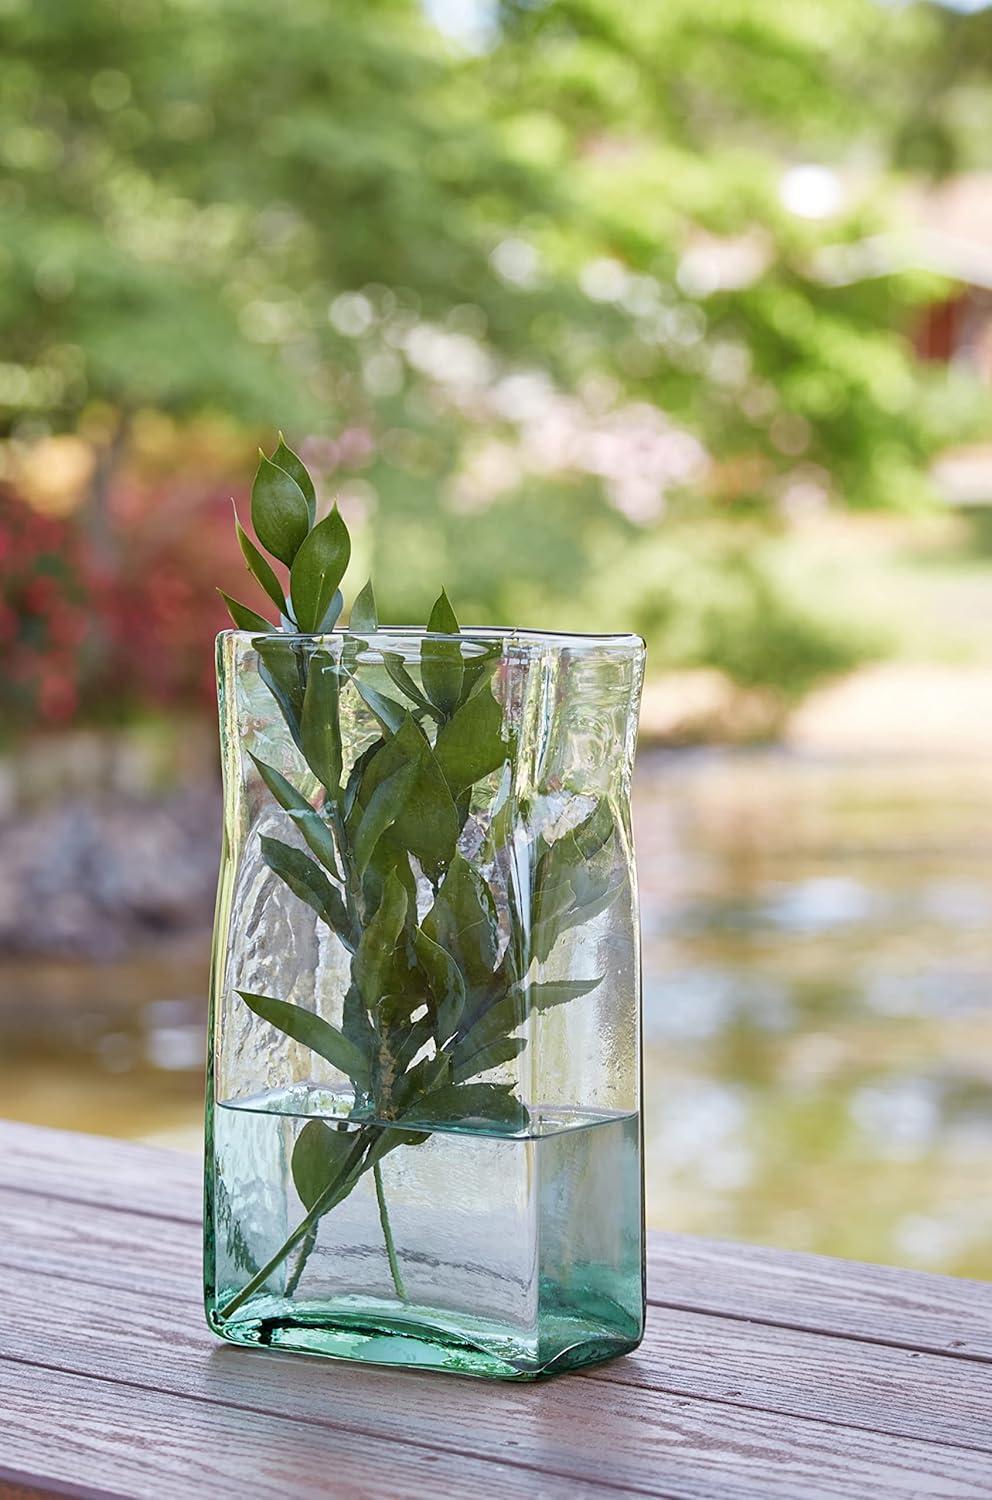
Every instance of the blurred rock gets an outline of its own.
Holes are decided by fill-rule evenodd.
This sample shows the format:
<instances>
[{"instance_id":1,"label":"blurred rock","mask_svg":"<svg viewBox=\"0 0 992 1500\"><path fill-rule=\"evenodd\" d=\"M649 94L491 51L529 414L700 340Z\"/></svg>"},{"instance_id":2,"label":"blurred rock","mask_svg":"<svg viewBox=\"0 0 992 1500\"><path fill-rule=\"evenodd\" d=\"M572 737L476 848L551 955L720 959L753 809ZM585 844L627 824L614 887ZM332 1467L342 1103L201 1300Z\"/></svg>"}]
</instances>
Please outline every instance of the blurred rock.
<instances>
[{"instance_id":1,"label":"blurred rock","mask_svg":"<svg viewBox=\"0 0 992 1500\"><path fill-rule=\"evenodd\" d=\"M220 789L206 781L160 795L116 792L61 797L40 809L9 813L0 823L0 953L75 955L109 959L158 936L209 930L212 919L221 825Z\"/></svg>"}]
</instances>

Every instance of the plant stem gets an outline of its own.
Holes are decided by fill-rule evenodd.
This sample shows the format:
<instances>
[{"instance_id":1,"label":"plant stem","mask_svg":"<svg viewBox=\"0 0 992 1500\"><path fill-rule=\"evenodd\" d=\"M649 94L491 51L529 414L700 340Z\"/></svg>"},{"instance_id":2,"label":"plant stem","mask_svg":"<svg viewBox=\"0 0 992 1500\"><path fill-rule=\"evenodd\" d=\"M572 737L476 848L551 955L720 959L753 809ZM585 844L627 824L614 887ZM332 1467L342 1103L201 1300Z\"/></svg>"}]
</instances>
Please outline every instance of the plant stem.
<instances>
[{"instance_id":1,"label":"plant stem","mask_svg":"<svg viewBox=\"0 0 992 1500\"><path fill-rule=\"evenodd\" d=\"M349 845L338 799L331 797L331 815L337 839L338 853L343 872L341 877L346 908L352 921L356 945L361 938L363 927ZM397 1295L401 1301L406 1301L406 1293L394 1242L382 1180L380 1162L375 1160L373 1173L380 1221L392 1279ZM305 1246L287 1290L295 1290L309 1254L309 1248Z\"/></svg>"},{"instance_id":2,"label":"plant stem","mask_svg":"<svg viewBox=\"0 0 992 1500\"><path fill-rule=\"evenodd\" d=\"M308 1232L302 1244L293 1270L287 1280L284 1294L288 1300L295 1294L311 1253L316 1243L317 1229L314 1225Z\"/></svg>"},{"instance_id":3,"label":"plant stem","mask_svg":"<svg viewBox=\"0 0 992 1500\"><path fill-rule=\"evenodd\" d=\"M393 1238L384 1191L381 1173L380 1162L376 1160L373 1172L380 1219L391 1275L396 1292L401 1301L406 1301L406 1293Z\"/></svg>"},{"instance_id":4,"label":"plant stem","mask_svg":"<svg viewBox=\"0 0 992 1500\"><path fill-rule=\"evenodd\" d=\"M352 1175L368 1145L374 1142L382 1132L376 1128L360 1131L355 1146L339 1175L314 1202L304 1219L295 1227L283 1244L258 1272L218 1312L218 1317L229 1318L249 1298L262 1287L272 1272L278 1268L292 1249L316 1225L322 1214L342 1200L354 1186Z\"/></svg>"}]
</instances>

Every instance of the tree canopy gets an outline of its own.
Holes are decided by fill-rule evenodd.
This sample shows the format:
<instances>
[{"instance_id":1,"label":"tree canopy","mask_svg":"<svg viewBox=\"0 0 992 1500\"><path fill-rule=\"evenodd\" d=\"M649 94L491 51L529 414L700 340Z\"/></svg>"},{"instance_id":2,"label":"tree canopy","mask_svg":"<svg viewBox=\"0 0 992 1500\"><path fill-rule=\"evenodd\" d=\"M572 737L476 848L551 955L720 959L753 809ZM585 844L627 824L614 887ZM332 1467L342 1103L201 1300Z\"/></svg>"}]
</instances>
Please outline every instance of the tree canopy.
<instances>
[{"instance_id":1,"label":"tree canopy","mask_svg":"<svg viewBox=\"0 0 992 1500\"><path fill-rule=\"evenodd\" d=\"M909 504L921 495L926 459L951 431L945 393L915 361L907 335L914 305L936 289L919 274L839 286L822 251L873 232L885 221L886 165L943 154L954 114L936 53L960 46L966 18L860 0L784 7L778 0L509 0L480 12L486 35L475 51L457 46L410 0L299 0L278 9L264 0L89 0L7 0L0 15L0 426L18 439L73 429L95 408L122 424L148 409L185 421L219 412L254 438L284 427L328 476L374 514L386 609L402 615L417 569L466 578L465 612L528 613L538 600L580 613L588 579L603 576L662 523L769 515L798 492L859 504ZM811 162L834 164L851 184L848 201L822 218L797 216L781 193L783 171ZM914 77L932 80L914 136Z\"/></svg>"}]
</instances>

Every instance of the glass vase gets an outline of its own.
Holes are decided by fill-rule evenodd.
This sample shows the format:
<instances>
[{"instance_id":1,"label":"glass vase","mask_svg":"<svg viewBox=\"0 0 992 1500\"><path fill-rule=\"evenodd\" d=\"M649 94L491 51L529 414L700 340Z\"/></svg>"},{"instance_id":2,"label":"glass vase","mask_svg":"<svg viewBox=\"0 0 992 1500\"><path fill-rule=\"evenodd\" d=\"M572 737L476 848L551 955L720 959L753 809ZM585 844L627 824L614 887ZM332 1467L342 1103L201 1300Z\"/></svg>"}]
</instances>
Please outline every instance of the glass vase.
<instances>
[{"instance_id":1,"label":"glass vase","mask_svg":"<svg viewBox=\"0 0 992 1500\"><path fill-rule=\"evenodd\" d=\"M481 630L446 636L402 629L318 637L225 631L217 642L225 816L212 971L206 1150L205 1295L209 1326L230 1342L507 1379L530 1379L629 1352L643 1336L644 1296L639 937L628 799L645 650L639 638Z\"/></svg>"}]
</instances>

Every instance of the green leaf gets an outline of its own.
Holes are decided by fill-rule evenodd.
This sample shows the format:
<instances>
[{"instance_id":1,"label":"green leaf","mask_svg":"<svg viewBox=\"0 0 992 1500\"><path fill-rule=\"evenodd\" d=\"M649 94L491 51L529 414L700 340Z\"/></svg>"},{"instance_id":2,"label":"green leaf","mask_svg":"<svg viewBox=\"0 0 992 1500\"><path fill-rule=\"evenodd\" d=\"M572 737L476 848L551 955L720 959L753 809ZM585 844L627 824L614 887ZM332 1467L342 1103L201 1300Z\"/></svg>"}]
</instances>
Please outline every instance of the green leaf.
<instances>
[{"instance_id":1,"label":"green leaf","mask_svg":"<svg viewBox=\"0 0 992 1500\"><path fill-rule=\"evenodd\" d=\"M527 1045L527 1037L511 1037L497 1039L471 1054L466 1054L462 1060L453 1066L451 1076L453 1082L460 1083L476 1077L481 1073L515 1060Z\"/></svg>"},{"instance_id":2,"label":"green leaf","mask_svg":"<svg viewBox=\"0 0 992 1500\"><path fill-rule=\"evenodd\" d=\"M615 830L615 822L612 809L607 799L600 799L587 818L574 828L570 834L565 835L565 840L571 839L582 856L587 861L595 857L611 839Z\"/></svg>"},{"instance_id":3,"label":"green leaf","mask_svg":"<svg viewBox=\"0 0 992 1500\"><path fill-rule=\"evenodd\" d=\"M570 880L564 879L551 886L537 874L531 904L530 947L532 954L542 962L546 961L557 939L568 926L567 915L575 906L575 892Z\"/></svg>"},{"instance_id":4,"label":"green leaf","mask_svg":"<svg viewBox=\"0 0 992 1500\"><path fill-rule=\"evenodd\" d=\"M454 1047L450 1049L453 1076L459 1079L473 1076L503 1060L493 1050L522 1025L531 1014L541 1014L554 1007L588 994L603 981L601 976L591 980L577 981L551 981L546 983L514 986L499 1000L485 1009Z\"/></svg>"},{"instance_id":5,"label":"green leaf","mask_svg":"<svg viewBox=\"0 0 992 1500\"><path fill-rule=\"evenodd\" d=\"M275 998L238 990L237 992L251 1011L280 1031L309 1048L351 1078L357 1086L366 1086L369 1076L369 1060L342 1032L318 1015L299 1006Z\"/></svg>"},{"instance_id":6,"label":"green leaf","mask_svg":"<svg viewBox=\"0 0 992 1500\"><path fill-rule=\"evenodd\" d=\"M339 710L339 679L337 664L326 650L316 650L310 658L301 715L301 736L303 753L311 770L332 797L338 798L342 768L342 749Z\"/></svg>"},{"instance_id":7,"label":"green leaf","mask_svg":"<svg viewBox=\"0 0 992 1500\"><path fill-rule=\"evenodd\" d=\"M357 799L364 775L372 761L384 746L387 741L380 739L371 744L353 763L349 771L342 798L342 806L345 817L349 816Z\"/></svg>"},{"instance_id":8,"label":"green leaf","mask_svg":"<svg viewBox=\"0 0 992 1500\"><path fill-rule=\"evenodd\" d=\"M268 621L253 610L237 601L219 588L217 591L221 596L236 627L240 630L256 632L272 632L275 627Z\"/></svg>"},{"instance_id":9,"label":"green leaf","mask_svg":"<svg viewBox=\"0 0 992 1500\"><path fill-rule=\"evenodd\" d=\"M286 444L282 433L280 431L278 445L272 456L272 462L292 477L299 487L304 496L307 506L310 526L314 525L316 510L316 496L312 479L305 466L299 458Z\"/></svg>"},{"instance_id":10,"label":"green leaf","mask_svg":"<svg viewBox=\"0 0 992 1500\"><path fill-rule=\"evenodd\" d=\"M391 982L388 989L384 990L375 1008L375 1020L381 1044L381 1055L384 1062L388 1056L390 1069L394 1075L406 1067L412 1055L410 1037L421 1030L423 1022L427 1022L420 1045L432 1035L429 1018L423 1015L417 1023L412 1020L413 1013L426 1004L420 983L420 972L408 966L405 947L402 952L397 947L394 964L390 972Z\"/></svg>"},{"instance_id":11,"label":"green leaf","mask_svg":"<svg viewBox=\"0 0 992 1500\"><path fill-rule=\"evenodd\" d=\"M434 749L438 764L455 797L505 763L509 747L502 737L503 709L487 688L483 688L459 708L439 732Z\"/></svg>"},{"instance_id":12,"label":"green leaf","mask_svg":"<svg viewBox=\"0 0 992 1500\"><path fill-rule=\"evenodd\" d=\"M446 716L452 713L460 700L463 678L463 667L460 642L456 641L434 641L425 639L421 646L421 673L426 693L431 702ZM428 631L440 634L459 635L459 625L444 590L433 607L428 623Z\"/></svg>"},{"instance_id":13,"label":"green leaf","mask_svg":"<svg viewBox=\"0 0 992 1500\"><path fill-rule=\"evenodd\" d=\"M501 856L509 847L513 840L513 828L515 804L509 794L510 778L507 773L510 768L506 767L501 784L478 860L480 864L489 863Z\"/></svg>"},{"instance_id":14,"label":"green leaf","mask_svg":"<svg viewBox=\"0 0 992 1500\"><path fill-rule=\"evenodd\" d=\"M254 642L259 658L259 674L275 698L295 743L302 749L300 722L304 698L304 661L299 644L288 639L271 639Z\"/></svg>"},{"instance_id":15,"label":"green leaf","mask_svg":"<svg viewBox=\"0 0 992 1500\"><path fill-rule=\"evenodd\" d=\"M589 922L611 905L624 886L623 876L614 879L610 874L581 866L573 872L570 880L546 891L542 889L535 897L531 947L533 956L542 962L546 961L558 938L566 931L580 922Z\"/></svg>"},{"instance_id":16,"label":"green leaf","mask_svg":"<svg viewBox=\"0 0 992 1500\"><path fill-rule=\"evenodd\" d=\"M523 1002L524 1014L542 1014L548 1010L586 995L598 988L603 981L604 975L593 978L585 980L557 980L538 983L525 984L515 987L514 994L519 994Z\"/></svg>"},{"instance_id":17,"label":"green leaf","mask_svg":"<svg viewBox=\"0 0 992 1500\"><path fill-rule=\"evenodd\" d=\"M359 799L364 806L378 785L401 766L411 761L416 763L416 773L403 806L393 826L396 838L419 860L429 875L434 876L452 859L461 827L452 796L428 742L411 715L407 714L399 728L369 764L362 781Z\"/></svg>"},{"instance_id":18,"label":"green leaf","mask_svg":"<svg viewBox=\"0 0 992 1500\"><path fill-rule=\"evenodd\" d=\"M478 1074L485 1066L484 1060L490 1049L509 1039L526 1019L522 998L518 992L508 991L482 1011L466 1030L464 1034L449 1050L453 1075L460 1081Z\"/></svg>"},{"instance_id":19,"label":"green leaf","mask_svg":"<svg viewBox=\"0 0 992 1500\"><path fill-rule=\"evenodd\" d=\"M251 517L256 536L268 552L286 564L291 566L308 532L310 521L306 499L296 480L262 454L253 483L251 495Z\"/></svg>"},{"instance_id":20,"label":"green leaf","mask_svg":"<svg viewBox=\"0 0 992 1500\"><path fill-rule=\"evenodd\" d=\"M300 631L313 634L320 628L346 570L351 550L350 537L336 505L329 515L312 529L300 545L291 566L290 589L295 617Z\"/></svg>"},{"instance_id":21,"label":"green leaf","mask_svg":"<svg viewBox=\"0 0 992 1500\"><path fill-rule=\"evenodd\" d=\"M352 680L357 691L384 731L391 735L395 734L401 726L407 715L407 710L398 703L375 690L355 676Z\"/></svg>"},{"instance_id":22,"label":"green leaf","mask_svg":"<svg viewBox=\"0 0 992 1500\"><path fill-rule=\"evenodd\" d=\"M353 977L367 1006L373 1011L385 996L397 992L397 945L404 928L408 906L407 893L396 874L391 872L384 885L380 904L363 931L353 963Z\"/></svg>"},{"instance_id":23,"label":"green leaf","mask_svg":"<svg viewBox=\"0 0 992 1500\"><path fill-rule=\"evenodd\" d=\"M424 741L413 782L394 826L395 837L414 854L430 877L436 878L454 856L461 825L450 791L439 769L431 747ZM394 739L399 739L404 732L402 727Z\"/></svg>"},{"instance_id":24,"label":"green leaf","mask_svg":"<svg viewBox=\"0 0 992 1500\"><path fill-rule=\"evenodd\" d=\"M287 607L283 589L277 576L266 559L242 527L235 512L236 535L248 569L281 614L285 613Z\"/></svg>"},{"instance_id":25,"label":"green leaf","mask_svg":"<svg viewBox=\"0 0 992 1500\"><path fill-rule=\"evenodd\" d=\"M317 627L317 633L322 634L330 633L334 629L343 607L343 595L339 587L335 592L324 616Z\"/></svg>"},{"instance_id":26,"label":"green leaf","mask_svg":"<svg viewBox=\"0 0 992 1500\"><path fill-rule=\"evenodd\" d=\"M368 650L368 642L362 637L353 634L349 631L345 636L340 655L341 674L343 682L354 681L359 662L359 657Z\"/></svg>"},{"instance_id":27,"label":"green leaf","mask_svg":"<svg viewBox=\"0 0 992 1500\"><path fill-rule=\"evenodd\" d=\"M352 607L348 629L361 633L375 633L378 629L378 613L372 583L369 579L358 594Z\"/></svg>"},{"instance_id":28,"label":"green leaf","mask_svg":"<svg viewBox=\"0 0 992 1500\"><path fill-rule=\"evenodd\" d=\"M430 1138L428 1133L411 1130L400 1130L392 1126L377 1137L370 1146L362 1163L362 1173L367 1172L387 1154L401 1146L415 1146L425 1144Z\"/></svg>"},{"instance_id":29,"label":"green leaf","mask_svg":"<svg viewBox=\"0 0 992 1500\"><path fill-rule=\"evenodd\" d=\"M276 768L269 765L249 751L249 756L270 792L282 808L287 811L298 810L312 810L309 802Z\"/></svg>"},{"instance_id":30,"label":"green leaf","mask_svg":"<svg viewBox=\"0 0 992 1500\"><path fill-rule=\"evenodd\" d=\"M427 631L434 633L456 635L460 634L460 626L444 589L434 603L428 622Z\"/></svg>"},{"instance_id":31,"label":"green leaf","mask_svg":"<svg viewBox=\"0 0 992 1500\"><path fill-rule=\"evenodd\" d=\"M422 1123L435 1122L500 1124L514 1130L522 1130L528 1122L528 1112L507 1086L489 1083L448 1084L432 1092L408 1107L401 1117L403 1121Z\"/></svg>"},{"instance_id":32,"label":"green leaf","mask_svg":"<svg viewBox=\"0 0 992 1500\"><path fill-rule=\"evenodd\" d=\"M417 903L417 878L412 866L410 853L403 841L397 836L395 823L383 833L376 846L362 882L362 892L367 910L374 909L381 900L384 883L391 873L396 875L406 889L411 920Z\"/></svg>"},{"instance_id":33,"label":"green leaf","mask_svg":"<svg viewBox=\"0 0 992 1500\"><path fill-rule=\"evenodd\" d=\"M326 823L301 793L275 768L266 764L249 752L251 758L272 795L279 804L291 817L309 846L326 867L339 879L340 873L337 861L337 852L331 832Z\"/></svg>"},{"instance_id":34,"label":"green leaf","mask_svg":"<svg viewBox=\"0 0 992 1500\"><path fill-rule=\"evenodd\" d=\"M318 811L309 806L305 809L296 809L288 810L290 818L299 829L307 845L327 869L339 880L343 879L337 858L338 852L331 830Z\"/></svg>"},{"instance_id":35,"label":"green leaf","mask_svg":"<svg viewBox=\"0 0 992 1500\"><path fill-rule=\"evenodd\" d=\"M399 1111L415 1107L417 1101L427 1094L449 1083L449 1059L443 1052L430 1057L425 1057L411 1067L398 1078L392 1091L392 1101ZM430 1037L431 1031L429 1018L424 1018L411 1026L405 1036L401 1038L397 1051L397 1061L405 1067Z\"/></svg>"},{"instance_id":36,"label":"green leaf","mask_svg":"<svg viewBox=\"0 0 992 1500\"><path fill-rule=\"evenodd\" d=\"M476 692L481 691L485 682L492 677L494 670L502 655L503 644L500 640L486 645L474 655L462 655L463 674L461 700L464 704Z\"/></svg>"},{"instance_id":37,"label":"green leaf","mask_svg":"<svg viewBox=\"0 0 992 1500\"><path fill-rule=\"evenodd\" d=\"M284 882L294 894L308 906L350 945L351 923L341 896L332 886L318 865L299 849L275 839L262 835L260 841L264 861Z\"/></svg>"},{"instance_id":38,"label":"green leaf","mask_svg":"<svg viewBox=\"0 0 992 1500\"><path fill-rule=\"evenodd\" d=\"M437 1038L442 1042L453 1034L457 1028L464 1008L466 990L464 977L453 957L429 936L421 926L414 930L413 941L418 960L427 978L434 1004Z\"/></svg>"},{"instance_id":39,"label":"green leaf","mask_svg":"<svg viewBox=\"0 0 992 1500\"><path fill-rule=\"evenodd\" d=\"M353 833L353 848L355 868L360 878L365 873L375 847L385 830L396 822L404 807L417 770L416 762L410 762L397 770L378 785L361 812Z\"/></svg>"},{"instance_id":40,"label":"green leaf","mask_svg":"<svg viewBox=\"0 0 992 1500\"><path fill-rule=\"evenodd\" d=\"M421 925L427 936L452 956L470 986L491 981L496 966L497 926L495 907L489 887L460 853L455 853L434 903Z\"/></svg>"},{"instance_id":41,"label":"green leaf","mask_svg":"<svg viewBox=\"0 0 992 1500\"><path fill-rule=\"evenodd\" d=\"M442 720L443 716L417 685L406 668L400 653L386 652L383 655L383 663L389 676L409 700L438 720Z\"/></svg>"},{"instance_id":42,"label":"green leaf","mask_svg":"<svg viewBox=\"0 0 992 1500\"><path fill-rule=\"evenodd\" d=\"M377 1039L369 1018L368 1012L357 985L352 982L345 995L342 1011L342 1033L364 1053L371 1056L377 1044Z\"/></svg>"},{"instance_id":43,"label":"green leaf","mask_svg":"<svg viewBox=\"0 0 992 1500\"><path fill-rule=\"evenodd\" d=\"M594 862L610 843L615 833L614 815L608 801L602 799L581 823L553 843L546 844L535 870L532 906L531 951L541 961L546 960L560 935L578 922L590 920L611 904L623 885L623 880L613 877L612 861Z\"/></svg>"},{"instance_id":44,"label":"green leaf","mask_svg":"<svg viewBox=\"0 0 992 1500\"><path fill-rule=\"evenodd\" d=\"M349 1163L356 1146L355 1132L334 1129L323 1120L315 1118L310 1120L303 1128L297 1138L292 1151L291 1169L296 1192L307 1211L349 1171Z\"/></svg>"}]
</instances>

